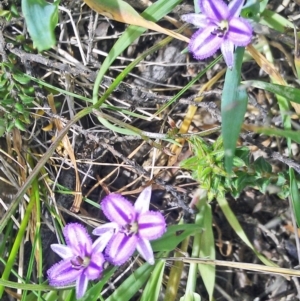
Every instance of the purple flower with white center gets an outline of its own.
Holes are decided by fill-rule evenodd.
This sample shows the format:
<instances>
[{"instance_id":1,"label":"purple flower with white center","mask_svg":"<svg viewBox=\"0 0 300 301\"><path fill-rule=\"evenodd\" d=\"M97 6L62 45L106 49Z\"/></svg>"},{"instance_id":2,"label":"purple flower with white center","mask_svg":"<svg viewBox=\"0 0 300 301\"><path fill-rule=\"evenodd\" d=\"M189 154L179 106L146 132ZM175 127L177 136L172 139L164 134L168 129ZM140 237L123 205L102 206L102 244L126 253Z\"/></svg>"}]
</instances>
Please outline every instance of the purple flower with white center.
<instances>
[{"instance_id":1,"label":"purple flower with white center","mask_svg":"<svg viewBox=\"0 0 300 301\"><path fill-rule=\"evenodd\" d=\"M76 282L76 295L77 299L81 298L87 289L88 281L99 278L103 270L103 265L105 261L102 252L111 236L109 235L104 235L99 238L92 244L92 241L86 229L81 225L77 223L69 223L64 228L63 232L67 245L55 244L51 245L52 250L60 256L63 260L53 266L47 271L49 283L51 286L58 287L62 287Z\"/></svg>"},{"instance_id":2,"label":"purple flower with white center","mask_svg":"<svg viewBox=\"0 0 300 301\"><path fill-rule=\"evenodd\" d=\"M136 248L141 256L150 264L154 264L154 257L152 248L149 241L156 239L162 236L166 229L166 223L162 214L158 212L149 211L150 200L151 196L151 185L142 191L135 203L134 206L120 194L110 194L104 198L101 204L102 209L105 215L111 222L103 225L94 229L93 234L98 235L103 235L103 233L110 233L111 239L106 248L105 252L108 257L108 260L115 265L121 265L127 261L134 252Z\"/></svg>"},{"instance_id":3,"label":"purple flower with white center","mask_svg":"<svg viewBox=\"0 0 300 301\"><path fill-rule=\"evenodd\" d=\"M229 68L233 67L233 61L234 46L246 46L251 42L252 36L252 28L249 22L243 18L239 17L243 4L244 0L231 0L228 6L221 0L199 0L199 4L202 14L191 13L182 16L182 20L192 24L199 28L200 28L191 38L189 45L189 51L193 53L194 58L201 60L213 55L220 48L226 63Z\"/></svg>"}]
</instances>

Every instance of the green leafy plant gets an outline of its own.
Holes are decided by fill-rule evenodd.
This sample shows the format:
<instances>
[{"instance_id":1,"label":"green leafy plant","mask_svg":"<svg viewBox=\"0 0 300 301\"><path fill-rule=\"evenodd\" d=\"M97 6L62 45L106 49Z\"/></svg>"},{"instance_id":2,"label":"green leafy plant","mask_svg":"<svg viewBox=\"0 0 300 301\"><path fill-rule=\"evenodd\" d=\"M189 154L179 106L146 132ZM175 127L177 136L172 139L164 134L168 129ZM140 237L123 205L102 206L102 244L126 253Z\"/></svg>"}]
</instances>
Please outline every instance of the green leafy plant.
<instances>
[{"instance_id":1,"label":"green leafy plant","mask_svg":"<svg viewBox=\"0 0 300 301\"><path fill-rule=\"evenodd\" d=\"M267 160L262 157L257 158L255 161L251 160L251 155L248 147L241 147L237 148L233 161L232 174L228 174L224 165L225 150L224 149L222 139L218 138L214 143L210 144L200 137L195 136L189 140L195 155L181 162L181 167L192 171L193 178L199 182L201 188L208 191L208 202L226 193L230 193L236 199L246 187L251 187L265 193L270 185L276 185L279 189L279 196L284 199L288 194L288 173L281 172L279 173L272 173L272 167Z\"/></svg>"},{"instance_id":2,"label":"green leafy plant","mask_svg":"<svg viewBox=\"0 0 300 301\"><path fill-rule=\"evenodd\" d=\"M12 128L16 127L21 130L25 130L26 125L31 124L30 115L30 110L33 106L34 94L34 89L30 83L30 79L23 74L13 63L12 57L10 57L11 62L5 62L1 63L0 70L0 99L1 113L0 111L2 129L0 136L2 136L5 131L9 132Z\"/></svg>"}]
</instances>

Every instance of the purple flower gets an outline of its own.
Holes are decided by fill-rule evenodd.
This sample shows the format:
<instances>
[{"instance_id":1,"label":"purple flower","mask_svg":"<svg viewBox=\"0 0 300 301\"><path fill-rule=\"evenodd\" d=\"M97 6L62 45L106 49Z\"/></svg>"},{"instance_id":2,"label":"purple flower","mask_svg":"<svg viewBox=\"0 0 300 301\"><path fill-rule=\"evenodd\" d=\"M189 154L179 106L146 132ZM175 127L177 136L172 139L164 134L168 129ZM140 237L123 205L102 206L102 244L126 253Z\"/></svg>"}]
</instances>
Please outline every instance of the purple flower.
<instances>
[{"instance_id":1,"label":"purple flower","mask_svg":"<svg viewBox=\"0 0 300 301\"><path fill-rule=\"evenodd\" d=\"M77 223L70 223L65 226L63 232L67 245L55 244L51 245L52 250L60 256L63 260L53 266L47 271L48 275L49 285L56 287L62 287L76 282L76 295L77 299L81 298L84 294L87 288L88 282L90 280L94 280L100 277L103 269L104 259L102 252L111 236L109 235L104 235L99 238L92 244L92 241L85 228L81 225Z\"/></svg>"},{"instance_id":2,"label":"purple flower","mask_svg":"<svg viewBox=\"0 0 300 301\"><path fill-rule=\"evenodd\" d=\"M192 37L189 44L189 51L193 53L194 58L201 60L213 55L220 48L226 63L229 68L232 68L233 64L233 60L234 46L246 46L251 42L252 36L252 28L248 21L243 18L238 17L242 9L244 0L231 0L228 6L221 0L199 0L199 4L202 14L196 14L194 13L183 15L182 20L192 24L199 28L200 28Z\"/></svg>"},{"instance_id":3,"label":"purple flower","mask_svg":"<svg viewBox=\"0 0 300 301\"><path fill-rule=\"evenodd\" d=\"M111 239L107 246L105 253L108 257L108 260L115 265L120 265L127 261L136 249L149 264L154 264L154 257L152 248L149 241L161 237L165 231L166 227L165 219L160 212L149 211L150 200L151 196L151 186L143 190L133 206L129 201L119 194L110 194L103 199L101 206L104 213L111 222L96 228L92 233L96 235L101 235L104 233L110 233Z\"/></svg>"}]
</instances>

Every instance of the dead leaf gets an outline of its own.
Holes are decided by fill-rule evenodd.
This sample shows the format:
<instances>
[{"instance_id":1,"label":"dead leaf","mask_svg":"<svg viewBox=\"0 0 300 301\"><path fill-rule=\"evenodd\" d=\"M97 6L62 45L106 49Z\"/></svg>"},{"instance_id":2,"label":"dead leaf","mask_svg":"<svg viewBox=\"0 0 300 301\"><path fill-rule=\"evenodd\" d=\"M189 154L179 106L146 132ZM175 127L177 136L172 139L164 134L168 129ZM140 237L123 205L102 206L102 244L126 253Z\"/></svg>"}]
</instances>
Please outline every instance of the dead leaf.
<instances>
[{"instance_id":1,"label":"dead leaf","mask_svg":"<svg viewBox=\"0 0 300 301\"><path fill-rule=\"evenodd\" d=\"M98 13L103 15L109 18L120 22L138 26L153 30L167 35L186 42L189 43L190 39L180 34L164 28L151 21L149 21L140 16L138 12L130 5L124 1L120 0L84 0L85 3L91 8Z\"/></svg>"}]
</instances>

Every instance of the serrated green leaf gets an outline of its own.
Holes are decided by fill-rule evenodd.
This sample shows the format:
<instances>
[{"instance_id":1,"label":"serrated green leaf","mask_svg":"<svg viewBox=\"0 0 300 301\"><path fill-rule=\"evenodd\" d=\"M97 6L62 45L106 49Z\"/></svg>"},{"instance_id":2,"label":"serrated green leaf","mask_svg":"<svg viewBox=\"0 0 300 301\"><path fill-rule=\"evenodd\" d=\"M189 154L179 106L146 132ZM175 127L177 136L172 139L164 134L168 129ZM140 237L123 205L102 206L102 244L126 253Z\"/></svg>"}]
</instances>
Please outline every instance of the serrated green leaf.
<instances>
[{"instance_id":1,"label":"serrated green leaf","mask_svg":"<svg viewBox=\"0 0 300 301\"><path fill-rule=\"evenodd\" d=\"M260 157L256 159L253 165L253 167L255 170L257 172L261 174L264 173L271 173L272 171L272 166L262 157Z\"/></svg>"},{"instance_id":2,"label":"serrated green leaf","mask_svg":"<svg viewBox=\"0 0 300 301\"><path fill-rule=\"evenodd\" d=\"M17 128L22 131L26 131L26 129L24 123L18 119L16 121L15 119L15 124L16 128Z\"/></svg>"},{"instance_id":3,"label":"serrated green leaf","mask_svg":"<svg viewBox=\"0 0 300 301\"><path fill-rule=\"evenodd\" d=\"M19 103L16 103L15 106L16 111L20 113L24 113L24 109L25 110L23 105Z\"/></svg>"},{"instance_id":4,"label":"serrated green leaf","mask_svg":"<svg viewBox=\"0 0 300 301\"><path fill-rule=\"evenodd\" d=\"M29 96L21 94L18 95L22 102L22 103L26 105L27 103L27 105L32 103L34 101L34 97Z\"/></svg>"},{"instance_id":5,"label":"serrated green leaf","mask_svg":"<svg viewBox=\"0 0 300 301\"><path fill-rule=\"evenodd\" d=\"M0 84L0 88L4 88L7 84L8 80L6 79L1 79Z\"/></svg>"},{"instance_id":6,"label":"serrated green leaf","mask_svg":"<svg viewBox=\"0 0 300 301\"><path fill-rule=\"evenodd\" d=\"M12 105L13 105L15 101L13 100L15 99L7 98L9 99L4 99L0 100L1 105L7 105L5 106Z\"/></svg>"},{"instance_id":7,"label":"serrated green leaf","mask_svg":"<svg viewBox=\"0 0 300 301\"><path fill-rule=\"evenodd\" d=\"M240 158L236 156L233 158L233 166L236 167L244 167L246 165L244 161L245 160L243 160Z\"/></svg>"},{"instance_id":8,"label":"serrated green leaf","mask_svg":"<svg viewBox=\"0 0 300 301\"><path fill-rule=\"evenodd\" d=\"M169 226L166 233L160 238L151 242L152 247L154 251L171 251L175 249L179 243L183 241L187 236L192 235L197 231L201 231L201 227L197 225L191 224L184 224L182 225L175 225Z\"/></svg>"},{"instance_id":9,"label":"serrated green leaf","mask_svg":"<svg viewBox=\"0 0 300 301\"><path fill-rule=\"evenodd\" d=\"M277 179L276 186L282 187L280 186L284 185L287 181L287 180L285 176L282 172L279 172L277 175Z\"/></svg>"},{"instance_id":10,"label":"serrated green leaf","mask_svg":"<svg viewBox=\"0 0 300 301\"><path fill-rule=\"evenodd\" d=\"M6 132L10 132L15 126L14 122L9 122L6 129L8 131Z\"/></svg>"},{"instance_id":11,"label":"serrated green leaf","mask_svg":"<svg viewBox=\"0 0 300 301\"><path fill-rule=\"evenodd\" d=\"M255 178L251 176L246 173L237 173L237 178L234 179L233 184L233 185L239 194L243 191L243 189L247 187L247 186L255 183Z\"/></svg>"},{"instance_id":12,"label":"serrated green leaf","mask_svg":"<svg viewBox=\"0 0 300 301\"><path fill-rule=\"evenodd\" d=\"M236 157L238 157L243 160L243 162L247 165L245 166L249 166L250 162L249 161L250 156L250 152L248 147L240 147L236 149Z\"/></svg>"},{"instance_id":13,"label":"serrated green leaf","mask_svg":"<svg viewBox=\"0 0 300 301\"><path fill-rule=\"evenodd\" d=\"M209 177L211 174L213 169L210 167L203 167L205 168L201 168L201 172L200 177L198 180L201 182L206 180L208 176Z\"/></svg>"},{"instance_id":14,"label":"serrated green leaf","mask_svg":"<svg viewBox=\"0 0 300 301\"><path fill-rule=\"evenodd\" d=\"M245 113L247 108L248 97L245 89L239 87L240 83L241 73L241 69L244 52L244 47L237 47L234 57L234 66L232 70L228 69L226 73L224 87L222 95L221 105L222 123L222 136L224 145L225 153L225 168L228 173L231 173L232 170L233 160L235 154L236 144L244 118Z\"/></svg>"},{"instance_id":15,"label":"serrated green leaf","mask_svg":"<svg viewBox=\"0 0 300 301\"><path fill-rule=\"evenodd\" d=\"M19 82L19 83L24 85L29 83L30 81L30 79L22 74L20 73L12 73L12 77L18 82Z\"/></svg>"},{"instance_id":16,"label":"serrated green leaf","mask_svg":"<svg viewBox=\"0 0 300 301\"><path fill-rule=\"evenodd\" d=\"M256 185L260 192L265 193L269 185L270 185L271 179L267 178L261 178L256 180Z\"/></svg>"},{"instance_id":17,"label":"serrated green leaf","mask_svg":"<svg viewBox=\"0 0 300 301\"><path fill-rule=\"evenodd\" d=\"M22 10L26 23L28 30L33 41L34 47L36 47L39 52L49 49L56 44L55 32L54 31L58 21L58 1L53 3L49 3L44 0L22 0Z\"/></svg>"},{"instance_id":18,"label":"serrated green leaf","mask_svg":"<svg viewBox=\"0 0 300 301\"><path fill-rule=\"evenodd\" d=\"M20 17L19 12L16 5L14 4L12 4L10 8L10 10L13 16L16 17Z\"/></svg>"},{"instance_id":19,"label":"serrated green leaf","mask_svg":"<svg viewBox=\"0 0 300 301\"><path fill-rule=\"evenodd\" d=\"M11 12L7 10L0 10L0 17L4 17L8 16Z\"/></svg>"}]
</instances>

